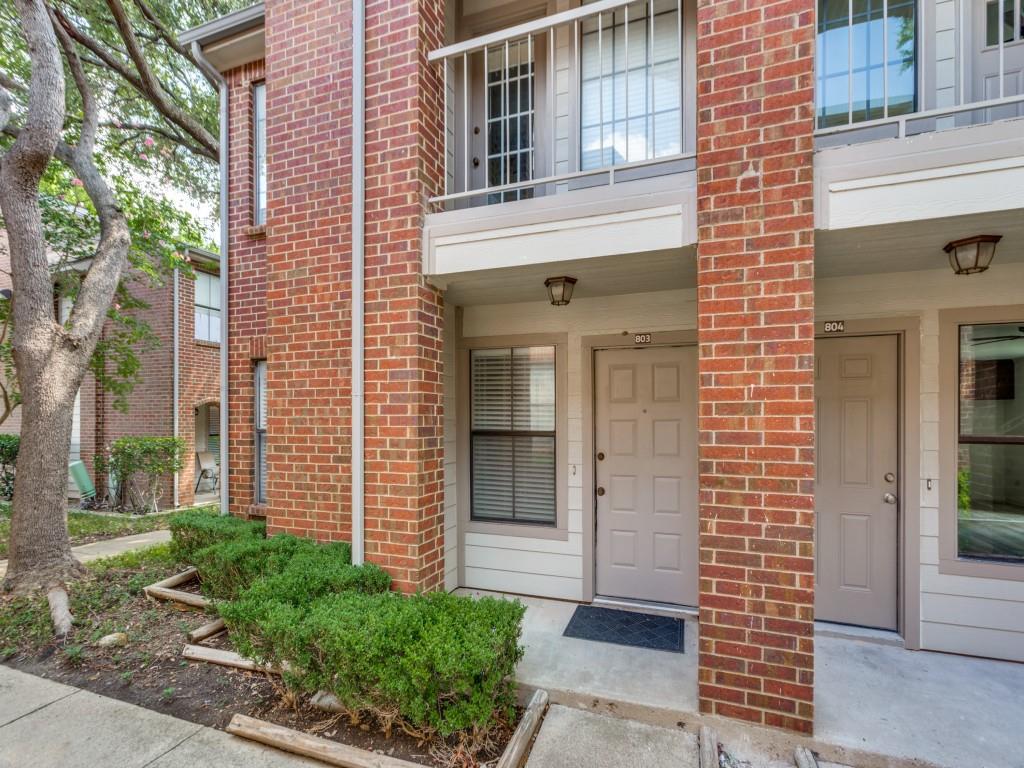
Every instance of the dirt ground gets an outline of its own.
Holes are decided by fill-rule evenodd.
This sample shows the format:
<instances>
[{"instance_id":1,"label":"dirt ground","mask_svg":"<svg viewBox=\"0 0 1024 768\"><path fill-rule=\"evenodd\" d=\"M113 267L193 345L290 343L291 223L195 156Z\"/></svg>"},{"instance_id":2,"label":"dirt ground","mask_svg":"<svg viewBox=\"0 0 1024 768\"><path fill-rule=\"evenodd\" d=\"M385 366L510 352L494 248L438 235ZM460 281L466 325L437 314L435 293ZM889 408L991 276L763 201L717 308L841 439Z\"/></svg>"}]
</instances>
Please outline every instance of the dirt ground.
<instances>
[{"instance_id":1,"label":"dirt ground","mask_svg":"<svg viewBox=\"0 0 1024 768\"><path fill-rule=\"evenodd\" d=\"M318 710L284 689L276 676L239 670L201 662L187 662L181 656L188 632L211 620L209 615L177 604L152 601L141 594L141 587L173 572L152 578L152 571L140 573L126 570L104 576L115 583L102 591L106 601L95 598L77 608L76 619L80 626L66 644L56 644L38 631L21 633L24 640L11 647L11 636L0 638L0 661L8 666L193 722L223 729L234 714L241 713L401 759L433 766L471 766L477 764L443 742L427 742L395 729L388 738L376 723L360 722ZM126 632L129 641L122 647L103 648L96 644L101 635L116 631ZM231 648L225 634L206 641L212 647ZM510 731L491 753L480 755L480 760L489 760L501 753ZM135 578L130 590L119 591L125 580ZM16 610L22 605L0 605L0 611ZM195 592L195 584L180 587Z\"/></svg>"}]
</instances>

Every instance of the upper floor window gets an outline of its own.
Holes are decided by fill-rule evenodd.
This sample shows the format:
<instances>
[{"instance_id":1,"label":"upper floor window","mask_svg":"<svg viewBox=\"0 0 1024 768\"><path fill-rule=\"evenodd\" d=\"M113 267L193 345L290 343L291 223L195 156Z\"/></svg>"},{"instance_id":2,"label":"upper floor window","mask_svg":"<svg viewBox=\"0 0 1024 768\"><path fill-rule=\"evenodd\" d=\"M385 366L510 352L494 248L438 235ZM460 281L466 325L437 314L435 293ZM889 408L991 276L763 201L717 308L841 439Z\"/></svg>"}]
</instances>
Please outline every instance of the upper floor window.
<instances>
[{"instance_id":1,"label":"upper floor window","mask_svg":"<svg viewBox=\"0 0 1024 768\"><path fill-rule=\"evenodd\" d=\"M470 448L471 520L486 521L556 525L555 458L556 454L555 349L552 345L509 348L472 350L470 354L470 401L471 415Z\"/></svg>"},{"instance_id":2,"label":"upper floor window","mask_svg":"<svg viewBox=\"0 0 1024 768\"><path fill-rule=\"evenodd\" d=\"M1002 0L1002 19L1000 19L1000 0L989 0L986 5L986 45L991 47L998 46L1000 41L1000 31L1002 35L1002 42L1008 43L1024 39L1024 3L1020 0Z\"/></svg>"},{"instance_id":3,"label":"upper floor window","mask_svg":"<svg viewBox=\"0 0 1024 768\"><path fill-rule=\"evenodd\" d=\"M678 0L652 0L633 4L589 18L583 22L580 70L580 167L585 170L676 155L682 152L682 116L681 19Z\"/></svg>"},{"instance_id":4,"label":"upper floor window","mask_svg":"<svg viewBox=\"0 0 1024 768\"><path fill-rule=\"evenodd\" d=\"M218 275L197 271L195 278L195 297L194 301L195 317L195 339L203 341L217 343L221 342L221 309L220 280Z\"/></svg>"},{"instance_id":5,"label":"upper floor window","mask_svg":"<svg viewBox=\"0 0 1024 768\"><path fill-rule=\"evenodd\" d=\"M266 91L264 82L253 86L253 122L254 204L253 218L255 224L260 225L264 224L266 220Z\"/></svg>"},{"instance_id":6,"label":"upper floor window","mask_svg":"<svg viewBox=\"0 0 1024 768\"><path fill-rule=\"evenodd\" d=\"M817 127L824 128L912 113L916 108L917 95L916 40L916 0L819 0L817 44Z\"/></svg>"},{"instance_id":7,"label":"upper floor window","mask_svg":"<svg viewBox=\"0 0 1024 768\"><path fill-rule=\"evenodd\" d=\"M1024 562L1024 404L1024 322L1019 323L960 325L959 330L959 401L957 453L957 556Z\"/></svg>"}]
</instances>

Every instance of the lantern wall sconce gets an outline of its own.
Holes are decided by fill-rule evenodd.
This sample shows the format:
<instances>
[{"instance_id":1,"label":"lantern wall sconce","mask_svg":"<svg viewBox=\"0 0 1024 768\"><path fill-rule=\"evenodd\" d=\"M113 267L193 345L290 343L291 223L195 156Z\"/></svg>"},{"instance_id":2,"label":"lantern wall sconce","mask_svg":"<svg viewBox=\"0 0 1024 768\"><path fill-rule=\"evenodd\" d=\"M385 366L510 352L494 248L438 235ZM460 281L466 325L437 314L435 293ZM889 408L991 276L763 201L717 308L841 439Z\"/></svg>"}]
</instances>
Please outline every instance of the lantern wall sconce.
<instances>
[{"instance_id":1,"label":"lantern wall sconce","mask_svg":"<svg viewBox=\"0 0 1024 768\"><path fill-rule=\"evenodd\" d=\"M996 246L1001 239L1001 235L979 235L950 242L943 248L948 255L950 266L957 275L963 275L981 273L988 269L994 257Z\"/></svg>"},{"instance_id":2,"label":"lantern wall sconce","mask_svg":"<svg viewBox=\"0 0 1024 768\"><path fill-rule=\"evenodd\" d=\"M569 305L577 279L573 277L564 276L546 278L545 284L550 302L555 306L560 306Z\"/></svg>"}]
</instances>

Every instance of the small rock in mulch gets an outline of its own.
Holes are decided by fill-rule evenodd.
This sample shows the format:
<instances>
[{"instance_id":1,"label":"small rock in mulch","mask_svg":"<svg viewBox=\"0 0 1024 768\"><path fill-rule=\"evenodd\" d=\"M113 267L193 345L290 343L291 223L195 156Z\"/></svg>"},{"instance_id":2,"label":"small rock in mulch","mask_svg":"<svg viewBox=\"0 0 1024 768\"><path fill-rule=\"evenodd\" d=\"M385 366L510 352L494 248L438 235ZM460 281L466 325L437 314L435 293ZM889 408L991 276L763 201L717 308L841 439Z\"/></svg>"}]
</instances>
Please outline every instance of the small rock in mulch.
<instances>
[{"instance_id":1,"label":"small rock in mulch","mask_svg":"<svg viewBox=\"0 0 1024 768\"><path fill-rule=\"evenodd\" d=\"M122 647L128 645L128 638L126 634L122 632L109 634L99 639L96 644L99 647L105 648L112 647Z\"/></svg>"}]
</instances>

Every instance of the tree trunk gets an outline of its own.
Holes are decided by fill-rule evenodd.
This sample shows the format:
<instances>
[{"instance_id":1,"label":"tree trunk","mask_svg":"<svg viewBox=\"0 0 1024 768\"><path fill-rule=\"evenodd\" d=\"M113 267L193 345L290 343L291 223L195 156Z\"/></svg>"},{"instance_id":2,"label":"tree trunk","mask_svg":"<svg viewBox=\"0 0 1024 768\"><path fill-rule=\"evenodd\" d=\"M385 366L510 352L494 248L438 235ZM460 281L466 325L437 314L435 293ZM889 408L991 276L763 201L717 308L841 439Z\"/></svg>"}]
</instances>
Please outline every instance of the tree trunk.
<instances>
[{"instance_id":1,"label":"tree trunk","mask_svg":"<svg viewBox=\"0 0 1024 768\"><path fill-rule=\"evenodd\" d=\"M81 573L82 567L73 557L67 531L67 467L72 429L75 390L70 387L71 382L81 379L82 373L65 369L65 376L59 376L56 371L45 371L40 377L22 376L23 384L30 384L24 401L20 448L17 460L8 568L4 588L20 593L48 588Z\"/></svg>"}]
</instances>

